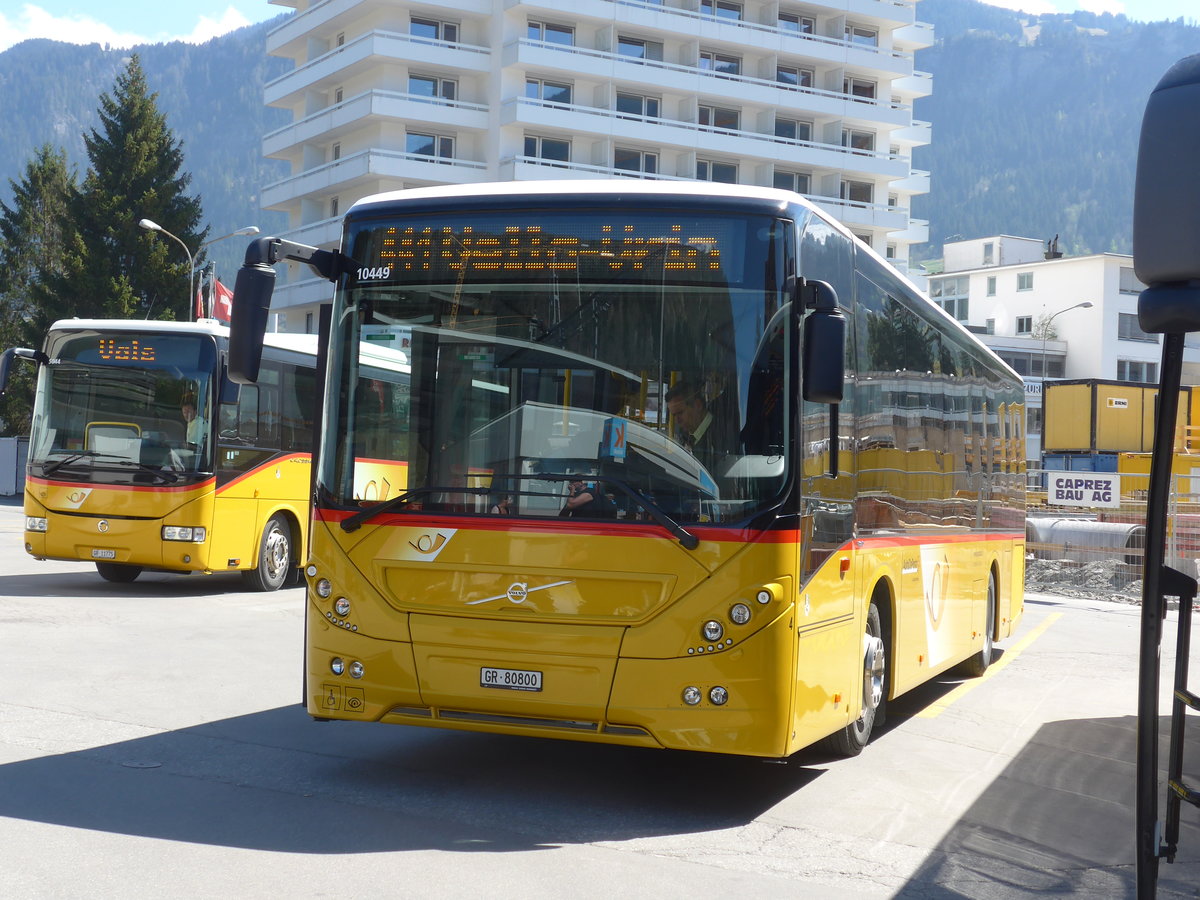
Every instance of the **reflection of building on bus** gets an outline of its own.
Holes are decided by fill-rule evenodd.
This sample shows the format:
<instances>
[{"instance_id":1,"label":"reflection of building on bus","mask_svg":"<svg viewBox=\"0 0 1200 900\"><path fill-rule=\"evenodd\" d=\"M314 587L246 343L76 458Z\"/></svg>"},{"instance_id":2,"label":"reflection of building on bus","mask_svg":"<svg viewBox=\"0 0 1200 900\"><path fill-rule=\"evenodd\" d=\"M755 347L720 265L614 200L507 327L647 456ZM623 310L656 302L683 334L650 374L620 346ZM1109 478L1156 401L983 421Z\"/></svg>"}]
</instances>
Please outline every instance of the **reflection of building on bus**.
<instances>
[{"instance_id":1,"label":"reflection of building on bus","mask_svg":"<svg viewBox=\"0 0 1200 900\"><path fill-rule=\"evenodd\" d=\"M330 391L317 483L307 651L309 712L313 715L775 757L825 738L840 753L861 751L888 700L957 664L979 674L1022 614L1023 516L1022 386L1015 374L868 249L796 194L731 186L621 181L415 189L361 201L346 216L343 252L327 264L299 245L267 244L262 264L289 258L356 275L339 282L332 317ZM670 389L688 383L729 430L726 450L705 459L695 452L696 434L666 402ZM574 481L611 496L618 513L558 517ZM364 476L382 464L404 468L404 490L388 499L363 495ZM405 362L390 367L364 360L365 346L403 351ZM251 266L237 288L252 298L270 288ZM513 497L510 516L490 515L497 495ZM230 361L236 378L254 370L248 355ZM385 381L385 403L365 378Z\"/></svg>"},{"instance_id":2,"label":"reflection of building on bus","mask_svg":"<svg viewBox=\"0 0 1200 900\"><path fill-rule=\"evenodd\" d=\"M130 582L144 570L187 572L241 571L253 588L272 591L297 574L307 536L313 418L317 403L314 379L315 338L303 336L266 336L259 383L238 388L224 377L228 329L210 320L193 323L72 319L53 324L42 352L19 351L40 364L29 450L25 498L27 551L35 557L92 561L106 580Z\"/></svg>"}]
</instances>

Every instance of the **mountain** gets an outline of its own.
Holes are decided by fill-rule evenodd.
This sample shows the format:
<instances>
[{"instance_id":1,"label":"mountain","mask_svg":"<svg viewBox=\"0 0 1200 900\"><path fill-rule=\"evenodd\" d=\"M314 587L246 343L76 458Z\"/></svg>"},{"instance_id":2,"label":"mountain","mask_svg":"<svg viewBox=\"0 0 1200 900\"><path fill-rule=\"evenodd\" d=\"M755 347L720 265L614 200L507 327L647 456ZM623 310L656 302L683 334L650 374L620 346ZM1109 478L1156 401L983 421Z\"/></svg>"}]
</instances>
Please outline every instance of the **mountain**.
<instances>
[{"instance_id":1,"label":"mountain","mask_svg":"<svg viewBox=\"0 0 1200 900\"><path fill-rule=\"evenodd\" d=\"M0 119L6 126L0 133L0 200L11 201L10 179L19 181L36 148L47 142L65 149L80 179L88 165L82 134L98 125L99 96L112 91L115 79L132 53L138 53L150 87L175 137L183 143L184 169L193 176L189 191L200 197L211 236L216 237L253 223L265 233L282 231L287 225L284 214L261 211L258 200L260 188L287 175L286 163L261 157L261 135L291 121L288 112L263 105L263 85L291 69L291 63L265 55L266 32L281 21L277 19L246 27L198 46L179 42L115 50L96 45L77 46L49 40L29 40L0 53ZM214 244L209 251L223 280L231 281L244 253L245 241L239 238Z\"/></svg>"},{"instance_id":2,"label":"mountain","mask_svg":"<svg viewBox=\"0 0 1200 900\"><path fill-rule=\"evenodd\" d=\"M1001 9L972 0L921 0L917 17L934 25L936 45L917 54L917 68L932 73L934 94L917 102L916 117L933 123L933 144L915 151L915 166L931 172L931 193L914 199L914 216L930 221L930 243L913 249L914 260L939 257L944 239L1006 234L1059 239L1068 253L1130 251L1133 181L1141 116L1150 91L1173 61L1200 50L1200 27L1182 21L1141 24L1119 16L1082 13L1036 16ZM140 46L131 51L37 40L24 42L0 54L0 194L7 202L10 178L18 180L36 148L47 141L64 148L81 175L87 166L81 132L95 126L99 94L111 91L115 77L132 51L139 53L149 84L183 149L194 192L200 195L212 236L254 223L268 233L286 228L284 217L258 208L259 189L287 174L286 164L261 157L261 136L288 123L288 113L263 106L263 84L289 71L290 62L265 56L265 36L286 14L274 20L247 27L198 46L181 43ZM231 279L245 246L236 238L210 248L220 273Z\"/></svg>"},{"instance_id":3,"label":"mountain","mask_svg":"<svg viewBox=\"0 0 1200 900\"><path fill-rule=\"evenodd\" d=\"M917 17L934 25L936 45L917 54L917 68L933 73L933 94L916 102L915 117L933 123L932 144L914 152L914 166L931 172L931 193L914 199L914 216L930 220L930 242L914 251L914 258L940 257L942 243L949 238L971 239L1000 233L1049 239L1059 233L1061 248L1068 253L1131 252L1133 183L1142 115L1149 95L1165 71L1176 61L1200 50L1200 27L1183 22L1136 23L1121 16L1082 13L1036 16L1004 10L971 0L921 0Z\"/></svg>"}]
</instances>

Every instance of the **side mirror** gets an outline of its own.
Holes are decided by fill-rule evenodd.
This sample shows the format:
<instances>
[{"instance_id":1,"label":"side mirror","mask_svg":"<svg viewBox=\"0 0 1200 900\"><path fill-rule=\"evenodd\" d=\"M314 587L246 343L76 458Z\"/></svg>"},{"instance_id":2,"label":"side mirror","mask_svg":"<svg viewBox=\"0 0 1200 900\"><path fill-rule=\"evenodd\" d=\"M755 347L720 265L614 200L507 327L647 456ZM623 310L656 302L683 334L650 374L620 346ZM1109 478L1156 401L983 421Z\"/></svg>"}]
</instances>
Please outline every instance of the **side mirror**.
<instances>
[{"instance_id":1,"label":"side mirror","mask_svg":"<svg viewBox=\"0 0 1200 900\"><path fill-rule=\"evenodd\" d=\"M228 370L230 379L240 384L254 384L258 378L263 343L276 276L274 269L266 263L248 261L239 269L235 284L230 326Z\"/></svg>"},{"instance_id":2,"label":"side mirror","mask_svg":"<svg viewBox=\"0 0 1200 900\"><path fill-rule=\"evenodd\" d=\"M1139 299L1139 316L1142 329L1150 333L1180 333L1200 330L1200 169L1196 162L1200 146L1200 53L1179 61L1162 77L1148 100L1142 124L1136 173L1133 232L1134 266L1137 277L1148 286Z\"/></svg>"},{"instance_id":3,"label":"side mirror","mask_svg":"<svg viewBox=\"0 0 1200 900\"><path fill-rule=\"evenodd\" d=\"M46 362L47 358L41 351L25 348L9 348L0 353L0 396L4 395L7 390L12 361L15 358L23 359L39 364Z\"/></svg>"},{"instance_id":4,"label":"side mirror","mask_svg":"<svg viewBox=\"0 0 1200 900\"><path fill-rule=\"evenodd\" d=\"M806 401L837 405L844 398L846 320L838 306L836 292L830 284L819 281L808 281L801 288L800 307L814 310L804 320L802 367L802 396Z\"/></svg>"}]
</instances>

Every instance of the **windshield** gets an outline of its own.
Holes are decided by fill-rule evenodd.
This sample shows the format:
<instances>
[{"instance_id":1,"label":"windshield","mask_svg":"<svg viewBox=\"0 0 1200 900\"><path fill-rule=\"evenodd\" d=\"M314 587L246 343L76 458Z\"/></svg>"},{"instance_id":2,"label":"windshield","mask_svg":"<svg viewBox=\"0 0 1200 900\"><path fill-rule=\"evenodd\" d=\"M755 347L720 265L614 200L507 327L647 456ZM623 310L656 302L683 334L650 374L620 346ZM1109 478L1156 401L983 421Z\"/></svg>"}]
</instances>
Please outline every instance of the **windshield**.
<instances>
[{"instance_id":1,"label":"windshield","mask_svg":"<svg viewBox=\"0 0 1200 900\"><path fill-rule=\"evenodd\" d=\"M215 342L209 335L97 331L51 332L47 348L48 362L40 371L31 435L29 461L41 475L112 484L152 484L177 482L199 473L211 473L210 397L216 354Z\"/></svg>"},{"instance_id":2,"label":"windshield","mask_svg":"<svg viewBox=\"0 0 1200 900\"><path fill-rule=\"evenodd\" d=\"M321 464L320 483L329 500L357 507L410 494L397 508L453 513L669 520L688 523L740 520L776 499L786 473L785 290L794 262L792 222L763 216L727 216L668 211L554 210L447 214L351 224L346 247L359 269L337 299L328 422L332 423Z\"/></svg>"}]
</instances>

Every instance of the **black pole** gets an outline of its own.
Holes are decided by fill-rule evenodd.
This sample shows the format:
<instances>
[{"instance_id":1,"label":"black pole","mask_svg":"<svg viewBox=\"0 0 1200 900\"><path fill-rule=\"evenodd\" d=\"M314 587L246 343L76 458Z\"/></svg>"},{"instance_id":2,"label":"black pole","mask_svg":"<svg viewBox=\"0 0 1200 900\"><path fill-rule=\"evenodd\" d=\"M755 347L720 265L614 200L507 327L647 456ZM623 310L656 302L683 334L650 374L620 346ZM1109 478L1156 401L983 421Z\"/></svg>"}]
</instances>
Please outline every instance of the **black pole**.
<instances>
[{"instance_id":1,"label":"black pole","mask_svg":"<svg viewBox=\"0 0 1200 900\"><path fill-rule=\"evenodd\" d=\"M1164 339L1148 496L1141 620L1136 751L1136 864L1137 897L1141 900L1156 897L1160 846L1158 810L1158 785L1159 727L1158 700L1160 677L1160 647L1165 606L1162 589L1167 523L1167 506L1170 495L1175 433L1185 337L1184 333L1166 333Z\"/></svg>"}]
</instances>

